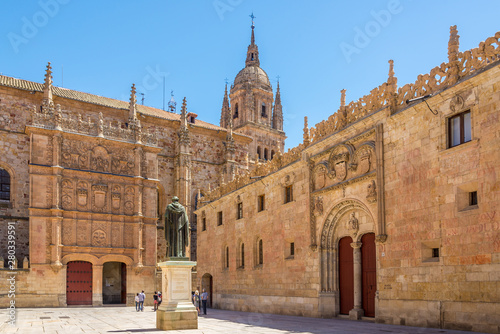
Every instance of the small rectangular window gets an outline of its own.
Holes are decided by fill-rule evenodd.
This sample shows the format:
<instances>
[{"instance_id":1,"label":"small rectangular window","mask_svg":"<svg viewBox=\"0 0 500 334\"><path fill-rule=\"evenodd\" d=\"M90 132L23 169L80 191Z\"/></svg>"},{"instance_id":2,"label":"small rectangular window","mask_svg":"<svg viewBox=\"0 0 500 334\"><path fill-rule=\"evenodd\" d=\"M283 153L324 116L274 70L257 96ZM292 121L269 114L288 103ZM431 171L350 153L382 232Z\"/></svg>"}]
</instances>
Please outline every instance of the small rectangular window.
<instances>
[{"instance_id":1,"label":"small rectangular window","mask_svg":"<svg viewBox=\"0 0 500 334\"><path fill-rule=\"evenodd\" d=\"M258 212L260 212L264 210L265 210L265 195L261 195L259 196L258 197Z\"/></svg>"},{"instance_id":2,"label":"small rectangular window","mask_svg":"<svg viewBox=\"0 0 500 334\"><path fill-rule=\"evenodd\" d=\"M478 204L477 191L474 191L469 193L469 206L477 205Z\"/></svg>"},{"instance_id":3,"label":"small rectangular window","mask_svg":"<svg viewBox=\"0 0 500 334\"><path fill-rule=\"evenodd\" d=\"M217 225L219 226L223 224L223 214L221 210L219 213L218 211L218 221Z\"/></svg>"},{"instance_id":4,"label":"small rectangular window","mask_svg":"<svg viewBox=\"0 0 500 334\"><path fill-rule=\"evenodd\" d=\"M289 202L293 201L293 186L291 185L286 187L285 188L285 203L289 203Z\"/></svg>"},{"instance_id":5,"label":"small rectangular window","mask_svg":"<svg viewBox=\"0 0 500 334\"><path fill-rule=\"evenodd\" d=\"M294 242L293 242L291 243L290 244L290 256L294 256Z\"/></svg>"},{"instance_id":6,"label":"small rectangular window","mask_svg":"<svg viewBox=\"0 0 500 334\"><path fill-rule=\"evenodd\" d=\"M448 119L448 142L450 148L467 142L471 141L472 137L471 132L471 115L470 111L468 111L452 117Z\"/></svg>"},{"instance_id":7,"label":"small rectangular window","mask_svg":"<svg viewBox=\"0 0 500 334\"><path fill-rule=\"evenodd\" d=\"M242 219L243 217L243 205L242 203L238 203L237 206L237 219Z\"/></svg>"},{"instance_id":8,"label":"small rectangular window","mask_svg":"<svg viewBox=\"0 0 500 334\"><path fill-rule=\"evenodd\" d=\"M439 248L432 248L432 258L439 258Z\"/></svg>"},{"instance_id":9,"label":"small rectangular window","mask_svg":"<svg viewBox=\"0 0 500 334\"><path fill-rule=\"evenodd\" d=\"M206 231L206 218L202 218L202 231Z\"/></svg>"}]
</instances>

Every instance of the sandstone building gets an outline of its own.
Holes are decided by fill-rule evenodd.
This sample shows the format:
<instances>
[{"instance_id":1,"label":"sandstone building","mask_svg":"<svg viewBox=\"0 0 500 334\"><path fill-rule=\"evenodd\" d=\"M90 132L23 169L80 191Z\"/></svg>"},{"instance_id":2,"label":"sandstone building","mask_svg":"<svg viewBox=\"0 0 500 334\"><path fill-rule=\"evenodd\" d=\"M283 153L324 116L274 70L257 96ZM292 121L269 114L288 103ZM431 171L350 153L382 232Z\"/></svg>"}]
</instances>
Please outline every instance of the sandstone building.
<instances>
[{"instance_id":1,"label":"sandstone building","mask_svg":"<svg viewBox=\"0 0 500 334\"><path fill-rule=\"evenodd\" d=\"M459 37L455 25L451 30L448 52L448 61L419 76L415 82L398 88L393 62L389 61L389 79L359 100L346 104L343 89L339 111L310 129L305 121L303 143L285 153L277 152L273 159L207 194L203 206L195 211L202 222L198 229L198 277L200 286L211 291L213 307L226 309L322 317L374 318L376 322L443 328L449 328L500 333L500 226L500 182L500 32L480 43L479 47L465 52L459 51Z\"/></svg>"},{"instance_id":2,"label":"sandstone building","mask_svg":"<svg viewBox=\"0 0 500 334\"><path fill-rule=\"evenodd\" d=\"M162 216L172 197L176 195L188 210L192 227L191 258L196 261L197 220L193 212L199 203L199 197L215 186L231 181L236 174L253 169L255 165L269 159L284 148L283 116L278 86L275 100L267 74L261 69L252 25L251 43L248 48L246 66L238 75L227 96L227 84L223 102L220 127L197 119L197 115L188 111L185 98L179 115L173 100L166 111L136 104L135 86L131 88L130 102L125 102L53 86L50 62L47 68L43 84L0 75L0 205L0 305L6 306L10 303L8 277L16 276L15 301L17 307L38 306L97 305L116 303L134 304L134 294L143 290L150 296L158 289L156 263L165 259L166 248L162 226Z\"/></svg>"}]
</instances>

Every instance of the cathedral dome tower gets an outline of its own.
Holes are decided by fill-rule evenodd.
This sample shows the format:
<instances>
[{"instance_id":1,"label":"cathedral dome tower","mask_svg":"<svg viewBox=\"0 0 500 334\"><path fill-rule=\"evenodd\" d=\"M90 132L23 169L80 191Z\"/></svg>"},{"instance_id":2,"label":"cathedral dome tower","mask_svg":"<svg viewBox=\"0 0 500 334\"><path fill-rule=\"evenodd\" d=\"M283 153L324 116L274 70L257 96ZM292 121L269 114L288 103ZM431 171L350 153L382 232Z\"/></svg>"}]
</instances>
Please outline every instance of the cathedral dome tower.
<instances>
[{"instance_id":1,"label":"cathedral dome tower","mask_svg":"<svg viewBox=\"0 0 500 334\"><path fill-rule=\"evenodd\" d=\"M274 105L273 90L268 75L260 66L258 46L255 42L255 27L253 19L255 18L252 13L251 37L251 41L248 47L245 63L245 67L236 75L234 82L230 89L230 108L228 108L226 94L224 99L221 117L221 126L227 127L230 118L235 131L251 136L254 140L251 146L252 152L249 152L250 159L256 161L263 161L270 160L278 150L283 151L286 137L282 125L281 101L278 94L276 102L280 105Z\"/></svg>"}]
</instances>

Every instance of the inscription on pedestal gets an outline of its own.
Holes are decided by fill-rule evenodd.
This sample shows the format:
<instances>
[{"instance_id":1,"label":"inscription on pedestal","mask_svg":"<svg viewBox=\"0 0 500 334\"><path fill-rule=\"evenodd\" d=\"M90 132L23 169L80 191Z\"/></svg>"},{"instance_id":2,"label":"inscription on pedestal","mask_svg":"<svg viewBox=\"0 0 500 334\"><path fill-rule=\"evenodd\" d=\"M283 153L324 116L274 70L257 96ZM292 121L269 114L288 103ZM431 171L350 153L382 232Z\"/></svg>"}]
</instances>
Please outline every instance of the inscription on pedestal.
<instances>
[{"instance_id":1,"label":"inscription on pedestal","mask_svg":"<svg viewBox=\"0 0 500 334\"><path fill-rule=\"evenodd\" d=\"M189 293L188 281L188 277L186 273L184 272L173 272L172 275L172 299L177 300L187 299L186 298L186 292Z\"/></svg>"}]
</instances>

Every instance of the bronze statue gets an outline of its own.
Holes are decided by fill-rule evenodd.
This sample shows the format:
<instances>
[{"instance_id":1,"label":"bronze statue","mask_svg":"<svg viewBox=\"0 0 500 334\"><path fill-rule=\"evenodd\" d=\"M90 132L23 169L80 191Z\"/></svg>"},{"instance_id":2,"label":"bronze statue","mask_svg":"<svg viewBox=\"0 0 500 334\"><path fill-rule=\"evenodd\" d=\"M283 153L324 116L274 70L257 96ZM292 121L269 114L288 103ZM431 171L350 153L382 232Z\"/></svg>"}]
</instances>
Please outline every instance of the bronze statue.
<instances>
[{"instance_id":1,"label":"bronze statue","mask_svg":"<svg viewBox=\"0 0 500 334\"><path fill-rule=\"evenodd\" d=\"M165 237L167 244L167 257L186 257L186 248L189 244L190 230L189 221L184 207L178 202L180 198L174 196L171 203L167 206L165 214Z\"/></svg>"}]
</instances>

